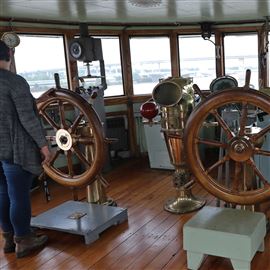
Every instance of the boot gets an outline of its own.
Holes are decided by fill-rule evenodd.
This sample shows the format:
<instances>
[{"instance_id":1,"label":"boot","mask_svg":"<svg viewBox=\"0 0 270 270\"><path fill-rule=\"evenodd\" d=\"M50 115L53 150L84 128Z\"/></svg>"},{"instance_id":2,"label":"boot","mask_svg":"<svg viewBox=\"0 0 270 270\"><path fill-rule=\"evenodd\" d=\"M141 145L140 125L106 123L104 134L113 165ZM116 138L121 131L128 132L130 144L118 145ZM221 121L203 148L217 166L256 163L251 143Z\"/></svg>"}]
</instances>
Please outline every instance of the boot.
<instances>
[{"instance_id":1,"label":"boot","mask_svg":"<svg viewBox=\"0 0 270 270\"><path fill-rule=\"evenodd\" d=\"M3 246L4 253L10 253L15 251L15 246L16 246L13 239L13 233L11 232L3 232L4 244L4 248Z\"/></svg>"},{"instance_id":2,"label":"boot","mask_svg":"<svg viewBox=\"0 0 270 270\"><path fill-rule=\"evenodd\" d=\"M47 242L48 238L46 235L37 235L34 233L32 233L26 236L20 237L15 236L14 239L14 240L16 244L16 250L15 248L16 256L17 258L21 258L26 256L32 251L44 246L45 243Z\"/></svg>"}]
</instances>

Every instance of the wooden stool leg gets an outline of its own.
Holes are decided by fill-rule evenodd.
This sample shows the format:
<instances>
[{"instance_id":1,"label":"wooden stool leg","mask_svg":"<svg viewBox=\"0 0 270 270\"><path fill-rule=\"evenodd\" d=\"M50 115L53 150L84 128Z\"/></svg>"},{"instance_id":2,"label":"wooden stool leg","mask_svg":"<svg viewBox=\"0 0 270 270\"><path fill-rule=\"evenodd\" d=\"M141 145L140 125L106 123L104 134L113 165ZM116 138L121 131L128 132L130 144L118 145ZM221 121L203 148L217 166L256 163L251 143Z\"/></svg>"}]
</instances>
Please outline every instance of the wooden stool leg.
<instances>
[{"instance_id":1,"label":"wooden stool leg","mask_svg":"<svg viewBox=\"0 0 270 270\"><path fill-rule=\"evenodd\" d=\"M202 263L204 256L204 254L203 253L199 253L195 252L187 251L187 261L188 269L192 270L196 270L199 269L199 268Z\"/></svg>"},{"instance_id":2,"label":"wooden stool leg","mask_svg":"<svg viewBox=\"0 0 270 270\"><path fill-rule=\"evenodd\" d=\"M234 270L251 270L250 263L250 261L246 261L242 260L231 259L231 262Z\"/></svg>"}]
</instances>

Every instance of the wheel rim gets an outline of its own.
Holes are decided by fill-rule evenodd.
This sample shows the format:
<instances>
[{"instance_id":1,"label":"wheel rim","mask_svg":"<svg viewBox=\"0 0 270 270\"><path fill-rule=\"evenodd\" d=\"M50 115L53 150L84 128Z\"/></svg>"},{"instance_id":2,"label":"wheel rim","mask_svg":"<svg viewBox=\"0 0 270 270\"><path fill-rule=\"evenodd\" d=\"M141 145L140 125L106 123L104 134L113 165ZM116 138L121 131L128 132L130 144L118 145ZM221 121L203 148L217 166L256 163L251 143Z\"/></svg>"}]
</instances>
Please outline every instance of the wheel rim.
<instances>
[{"instance_id":1,"label":"wheel rim","mask_svg":"<svg viewBox=\"0 0 270 270\"><path fill-rule=\"evenodd\" d=\"M251 111L257 114L270 114L270 97L255 90L238 87L221 91L210 96L195 108L189 118L186 125L184 139L188 164L194 176L203 187L216 197L230 203L239 204L255 204L267 200L270 196L270 186L266 177L266 173L262 173L255 162L260 158L270 158L270 151L263 148L263 139L270 129L270 124L262 128L251 127L252 133L246 127L248 123ZM226 109L231 109L235 108L235 115L238 115L238 120L239 126L233 129L222 117ZM216 126L214 139L202 135L203 127L209 118L215 121ZM213 152L217 151L212 161L207 155L207 161L203 160L201 147L211 147Z\"/></svg>"},{"instance_id":2,"label":"wheel rim","mask_svg":"<svg viewBox=\"0 0 270 270\"><path fill-rule=\"evenodd\" d=\"M61 89L49 89L41 98L37 100L37 106L39 114L46 127L50 129L50 134L45 137L50 142L53 155L51 162L43 166L45 173L55 181L63 185L75 187L89 184L93 182L96 176L100 171L104 164L105 150L103 130L101 123L95 111L90 104L85 101L81 96L69 90ZM61 163L65 165L61 167ZM67 167L67 170L62 169Z\"/></svg>"}]
</instances>

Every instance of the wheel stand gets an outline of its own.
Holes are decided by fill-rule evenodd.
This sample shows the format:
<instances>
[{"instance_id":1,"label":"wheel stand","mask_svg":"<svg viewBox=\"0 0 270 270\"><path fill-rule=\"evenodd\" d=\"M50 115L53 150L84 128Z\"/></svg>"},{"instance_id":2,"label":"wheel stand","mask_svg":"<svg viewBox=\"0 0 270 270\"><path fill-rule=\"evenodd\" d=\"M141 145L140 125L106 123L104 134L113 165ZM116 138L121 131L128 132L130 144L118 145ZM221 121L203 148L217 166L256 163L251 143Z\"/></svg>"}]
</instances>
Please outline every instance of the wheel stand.
<instances>
[{"instance_id":1,"label":"wheel stand","mask_svg":"<svg viewBox=\"0 0 270 270\"><path fill-rule=\"evenodd\" d=\"M206 255L218 256L230 259L234 270L251 270L251 262L257 251L264 252L264 238L266 234L266 218L263 213L227 208L212 207L206 206L190 219L183 227L183 247L187 252L187 265L188 269L197 270L199 269Z\"/></svg>"},{"instance_id":2,"label":"wheel stand","mask_svg":"<svg viewBox=\"0 0 270 270\"><path fill-rule=\"evenodd\" d=\"M127 213L127 209L116 207L104 205L94 204L86 202L68 201L41 214L31 219L31 226L40 228L56 230L80 235L84 236L86 244L90 244L99 238L99 234L105 230L113 225L119 224L123 222L128 219Z\"/></svg>"}]
</instances>

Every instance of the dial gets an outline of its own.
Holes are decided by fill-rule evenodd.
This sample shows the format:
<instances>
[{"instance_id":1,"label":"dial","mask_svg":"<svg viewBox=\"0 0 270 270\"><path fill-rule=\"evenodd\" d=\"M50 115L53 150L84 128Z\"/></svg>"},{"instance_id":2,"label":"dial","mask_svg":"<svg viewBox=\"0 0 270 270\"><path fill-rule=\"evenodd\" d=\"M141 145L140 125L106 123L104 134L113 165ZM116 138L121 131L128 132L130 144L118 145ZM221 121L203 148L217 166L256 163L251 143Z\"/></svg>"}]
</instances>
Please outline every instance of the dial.
<instances>
[{"instance_id":1,"label":"dial","mask_svg":"<svg viewBox=\"0 0 270 270\"><path fill-rule=\"evenodd\" d=\"M75 40L72 44L71 42L70 49L70 53L72 57L78 60L82 55L82 47L80 43L76 41Z\"/></svg>"},{"instance_id":2,"label":"dial","mask_svg":"<svg viewBox=\"0 0 270 270\"><path fill-rule=\"evenodd\" d=\"M14 32L7 32L3 33L3 34L1 38L2 42L3 40L9 48L14 48L20 44L20 39L18 35Z\"/></svg>"}]
</instances>

